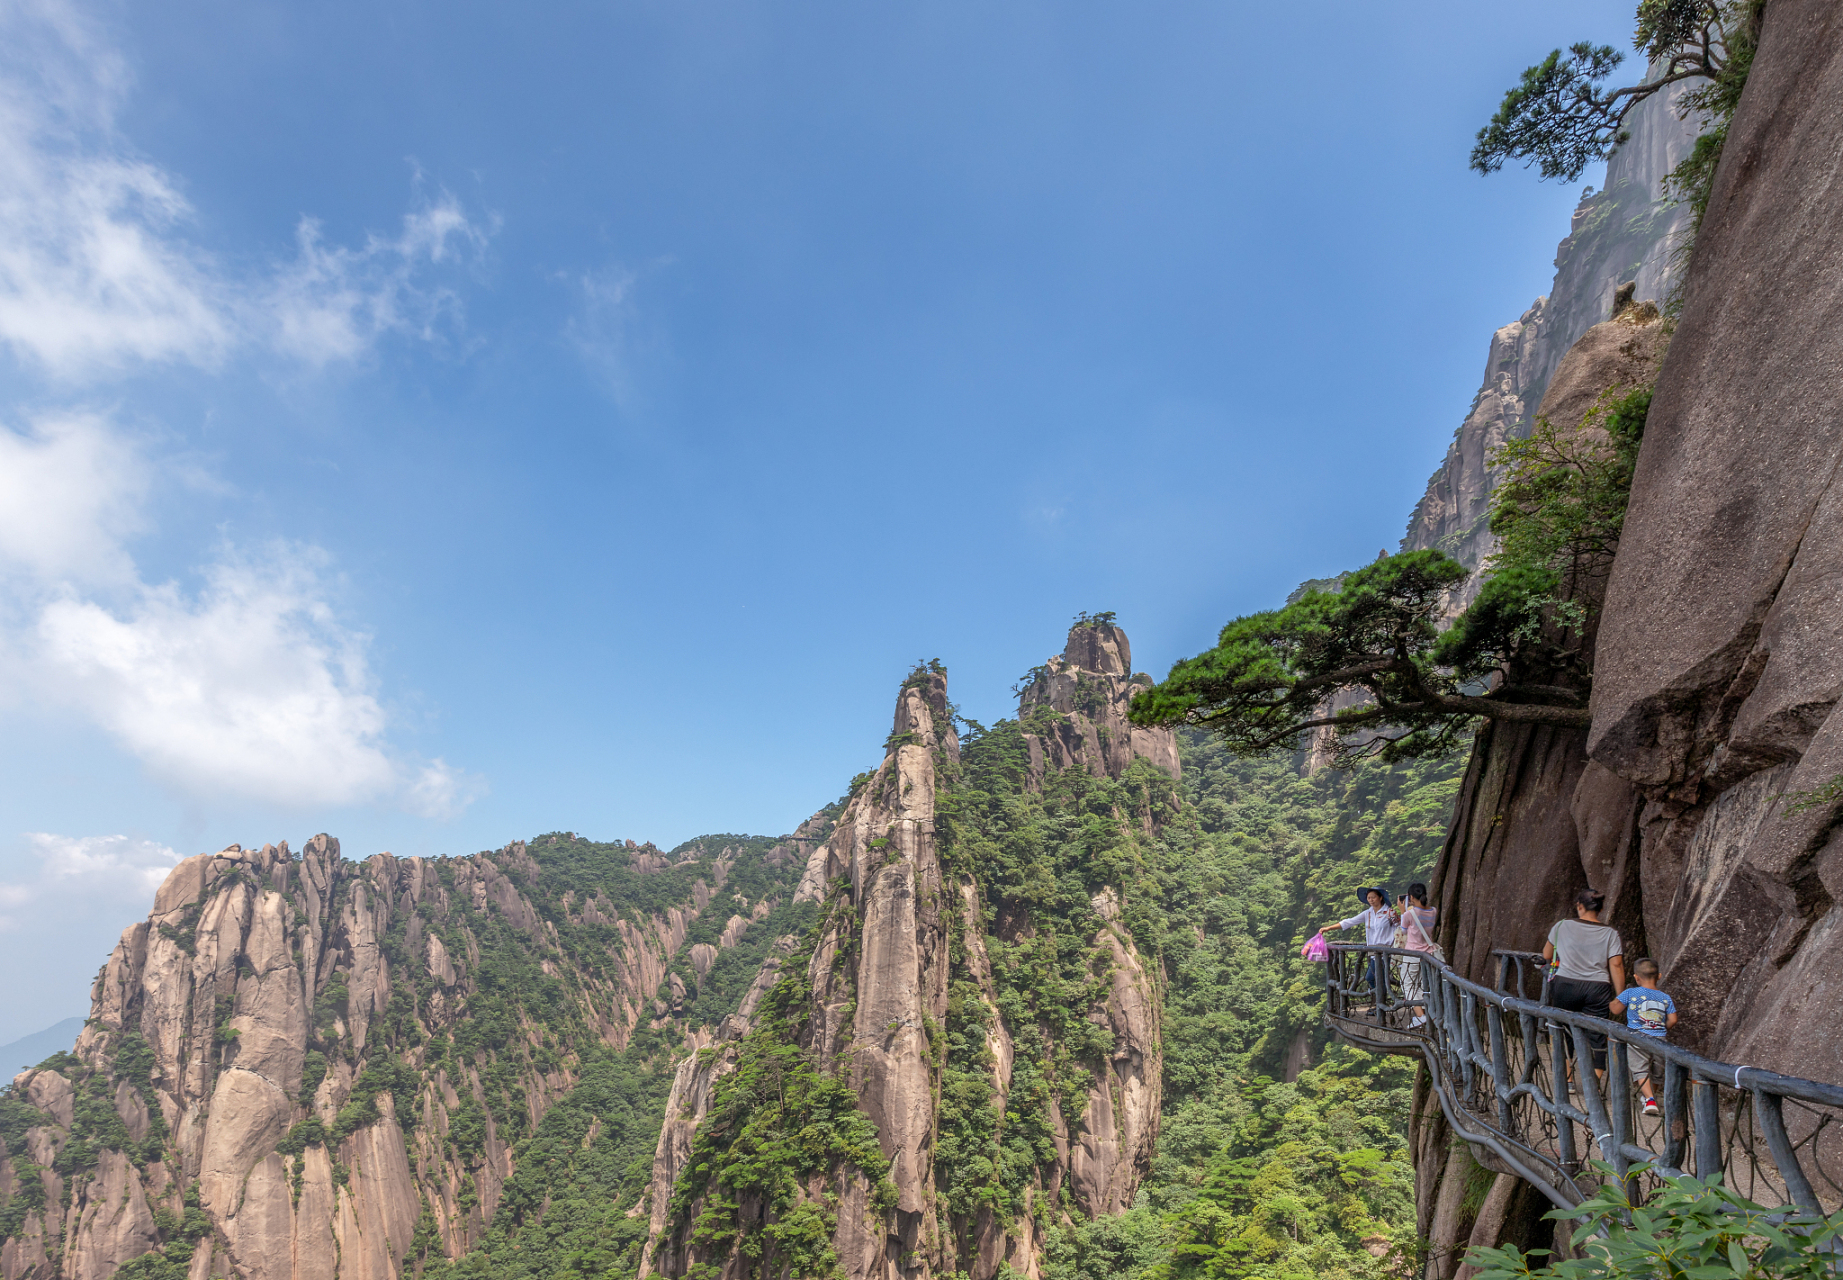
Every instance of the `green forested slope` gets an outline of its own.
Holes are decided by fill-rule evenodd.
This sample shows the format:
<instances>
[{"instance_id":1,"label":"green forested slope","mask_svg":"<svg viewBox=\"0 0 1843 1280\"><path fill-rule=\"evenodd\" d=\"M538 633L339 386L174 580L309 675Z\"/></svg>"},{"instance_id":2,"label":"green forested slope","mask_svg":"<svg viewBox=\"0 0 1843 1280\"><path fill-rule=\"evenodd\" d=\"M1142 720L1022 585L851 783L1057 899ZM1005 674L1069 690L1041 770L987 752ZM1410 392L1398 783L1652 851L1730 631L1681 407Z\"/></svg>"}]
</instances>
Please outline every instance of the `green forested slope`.
<instances>
[{"instance_id":1,"label":"green forested slope","mask_svg":"<svg viewBox=\"0 0 1843 1280\"><path fill-rule=\"evenodd\" d=\"M1014 1220L1053 1154L1052 1111L1080 1115L1090 1060L1109 1051L1108 1032L1085 1017L1097 994L1095 892L1114 885L1124 925L1162 987L1163 1120L1153 1167L1129 1213L1090 1223L1037 1196L1034 1211L1049 1243L1046 1280L1212 1276L1370 1280L1399 1271L1413 1238L1412 1177L1404 1139L1412 1067L1327 1045L1320 1018L1322 969L1298 958L1299 946L1321 922L1355 912L1360 885L1425 879L1440 845L1463 763L1459 757L1300 776L1292 759L1238 760L1200 735L1182 739L1182 783L1139 760L1115 781L1072 768L1030 788L1024 735L1059 714L1040 707L1025 719L967 732L959 765L943 773L938 818L944 871L974 884L984 914L996 1009L958 969L938 1050L937 1192L953 1213ZM425 1034L420 1020L434 988L422 977L400 987L366 1047L349 1129L368 1121L366 1085L398 1094L401 1117L429 1073L477 1074L480 1094L451 1110L440 1146L455 1168L479 1170L489 1132L512 1147L515 1169L476 1248L448 1262L429 1212L405 1250L428 1278L633 1277L648 1224L636 1214L686 1033L734 1010L776 936L807 936L820 908L790 901L801 858L771 839L715 835L664 856L560 833L539 837L505 871L543 920L535 932L453 894L453 916L422 917L466 971L463 1000ZM711 880L717 851L727 850L723 896L779 904L718 955L701 985L689 965L692 946L716 941L729 913L714 902L690 924L670 966L686 994L673 1009L671 976L623 1050L609 1048L584 1014L609 988L621 928L582 909L592 898L630 922L653 919ZM1043 1052L1019 1053L1004 1113L993 1109L982 1027L997 1015L1014 1029L1040 1027ZM196 1232L161 1220L161 1244L119 1273L150 1278L181 1274ZM346 990L338 978L318 996L310 1075L342 1048L335 1019ZM532 1125L522 1098L528 1081L562 1068L576 1084ZM344 1135L302 1124L284 1140L285 1155ZM400 918L380 943L401 973L404 945ZM7 1119L24 1105L0 1097Z\"/></svg>"},{"instance_id":2,"label":"green forested slope","mask_svg":"<svg viewBox=\"0 0 1843 1280\"><path fill-rule=\"evenodd\" d=\"M1103 1032L1079 1016L1091 1000L1088 943L1098 925L1089 897L1101 884L1123 885L1123 917L1143 955L1160 959L1164 970L1164 1122L1154 1169L1130 1213L1092 1223L1052 1223L1049 1280L1099 1280L1103 1277L1374 1277L1398 1272L1413 1243L1412 1169L1404 1145L1412 1066L1328 1045L1320 1017L1322 968L1299 959L1299 946L1321 922L1355 912L1358 886L1379 882L1397 891L1432 868L1463 767L1463 757L1300 776L1292 759L1238 760L1201 735L1183 740L1184 778L1179 786L1141 761L1116 782L1071 770L1028 791L1020 724L1005 721L964 741L963 766L941 799L948 869L977 876L995 931L987 940L1002 1008L1010 1024L1043 1023L1056 1050L1039 1060L1019 1056L1012 1115L994 1118L977 1050L982 1004L958 991L950 1007L941 1080L939 1192L963 1212L985 1203L1003 1215L1019 1212L1023 1188L1049 1153L1048 1099L1085 1079L1072 1066ZM646 1220L628 1215L643 1188L673 1065L670 1038L642 1031L625 1052L588 1055L581 1084L518 1146L519 1171L481 1248L457 1263L430 1266L427 1276L632 1276ZM748 944L724 955L735 972L692 1023L733 1004L754 971ZM1005 913L1027 913L1038 927L1011 946L997 940ZM1284 1083L1286 1059L1300 1040L1314 1067ZM795 919L750 930L757 949ZM546 877L575 872L546 858Z\"/></svg>"},{"instance_id":3,"label":"green forested slope","mask_svg":"<svg viewBox=\"0 0 1843 1280\"><path fill-rule=\"evenodd\" d=\"M1144 847L1139 896L1126 913L1142 948L1162 955L1166 974L1164 1125L1153 1173L1128 1215L1063 1231L1049 1280L1112 1277L1366 1277L1398 1272L1413 1246L1412 1168L1405 1143L1412 1065L1327 1045L1320 1014L1322 967L1299 959L1299 948L1318 924L1356 912L1358 887L1379 882L1396 892L1432 869L1464 767L1464 757L1324 771L1303 779L1290 759L1237 760L1207 738L1184 738L1184 813ZM1282 1083L1287 1052L1302 1037L1316 1067Z\"/></svg>"}]
</instances>

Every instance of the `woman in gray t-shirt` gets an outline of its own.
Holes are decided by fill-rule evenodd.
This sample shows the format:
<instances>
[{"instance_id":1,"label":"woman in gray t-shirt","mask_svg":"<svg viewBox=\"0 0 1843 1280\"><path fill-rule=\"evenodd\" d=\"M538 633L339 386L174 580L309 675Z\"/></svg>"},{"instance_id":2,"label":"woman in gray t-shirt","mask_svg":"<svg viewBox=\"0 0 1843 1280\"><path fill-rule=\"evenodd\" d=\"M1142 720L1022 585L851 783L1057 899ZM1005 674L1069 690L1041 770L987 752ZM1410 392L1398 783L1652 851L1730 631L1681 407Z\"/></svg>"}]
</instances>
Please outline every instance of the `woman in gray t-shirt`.
<instances>
[{"instance_id":1,"label":"woman in gray t-shirt","mask_svg":"<svg viewBox=\"0 0 1843 1280\"><path fill-rule=\"evenodd\" d=\"M1543 949L1544 960L1556 963L1556 972L1550 984L1548 1002L1552 1007L1609 1018L1609 1004L1626 983L1621 940L1616 930L1599 922L1606 896L1590 888L1576 895L1576 919L1559 921L1552 928ZM1604 1072L1606 1065L1606 1036L1588 1034L1595 1072ZM1572 1046L1571 1037L1564 1037L1564 1046Z\"/></svg>"}]
</instances>

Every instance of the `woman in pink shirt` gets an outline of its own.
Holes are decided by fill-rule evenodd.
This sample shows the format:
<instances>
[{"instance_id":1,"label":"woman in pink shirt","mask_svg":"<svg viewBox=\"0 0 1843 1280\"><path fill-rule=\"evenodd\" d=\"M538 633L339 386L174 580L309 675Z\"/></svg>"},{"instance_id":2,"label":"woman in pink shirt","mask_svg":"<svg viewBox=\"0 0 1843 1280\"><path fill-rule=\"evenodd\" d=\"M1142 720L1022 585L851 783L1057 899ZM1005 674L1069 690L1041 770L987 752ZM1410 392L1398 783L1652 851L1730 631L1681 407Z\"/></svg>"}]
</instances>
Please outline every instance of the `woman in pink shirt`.
<instances>
[{"instance_id":1,"label":"woman in pink shirt","mask_svg":"<svg viewBox=\"0 0 1843 1280\"><path fill-rule=\"evenodd\" d=\"M1438 948L1433 939L1437 911L1427 905L1428 890L1424 883L1416 882L1409 886L1401 911L1402 949L1426 954L1437 953ZM1419 1027L1426 1023L1426 975L1423 961L1403 959L1402 975L1405 998L1414 1002L1414 1015L1410 1027Z\"/></svg>"}]
</instances>

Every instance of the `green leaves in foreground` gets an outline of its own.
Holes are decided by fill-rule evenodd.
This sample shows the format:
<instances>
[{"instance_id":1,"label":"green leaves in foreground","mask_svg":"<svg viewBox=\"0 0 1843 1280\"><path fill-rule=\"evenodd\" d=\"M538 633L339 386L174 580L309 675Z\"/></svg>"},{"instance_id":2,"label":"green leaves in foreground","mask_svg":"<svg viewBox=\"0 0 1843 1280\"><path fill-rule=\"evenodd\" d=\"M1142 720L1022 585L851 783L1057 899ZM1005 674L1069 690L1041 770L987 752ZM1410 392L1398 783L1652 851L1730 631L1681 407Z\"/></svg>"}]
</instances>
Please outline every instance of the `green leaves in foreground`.
<instances>
[{"instance_id":1,"label":"green leaves in foreground","mask_svg":"<svg viewBox=\"0 0 1843 1280\"><path fill-rule=\"evenodd\" d=\"M1538 1267L1532 1261L1545 1250L1524 1254L1514 1246L1469 1251L1467 1262L1480 1268L1475 1280L1527 1280L1538 1277L1566 1280L1621 1280L1625 1277L1666 1280L1834 1280L1843 1241L1843 1210L1826 1218L1787 1207L1769 1209L1739 1196L1716 1180L1704 1182L1691 1177L1671 1178L1646 1206L1631 1209L1623 1199L1612 1167L1594 1162L1607 1179L1598 1195L1574 1211L1555 1210L1545 1216L1560 1221L1587 1214L1586 1224L1576 1231L1573 1244L1587 1255Z\"/></svg>"}]
</instances>

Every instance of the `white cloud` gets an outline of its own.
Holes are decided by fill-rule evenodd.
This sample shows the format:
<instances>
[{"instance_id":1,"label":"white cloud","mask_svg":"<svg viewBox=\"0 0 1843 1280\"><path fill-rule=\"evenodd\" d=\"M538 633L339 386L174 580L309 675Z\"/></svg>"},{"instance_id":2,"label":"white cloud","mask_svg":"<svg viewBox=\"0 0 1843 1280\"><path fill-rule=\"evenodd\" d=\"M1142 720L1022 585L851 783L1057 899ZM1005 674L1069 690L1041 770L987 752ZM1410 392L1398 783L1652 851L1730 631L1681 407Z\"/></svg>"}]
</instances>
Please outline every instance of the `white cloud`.
<instances>
[{"instance_id":1,"label":"white cloud","mask_svg":"<svg viewBox=\"0 0 1843 1280\"><path fill-rule=\"evenodd\" d=\"M436 204L405 216L402 234L393 238L370 237L362 250L323 245L319 223L303 217L297 230L298 251L295 261L280 271L260 313L271 318L271 343L278 349L313 366L357 358L386 332L406 333L429 341L437 340L445 324L459 319L459 299L450 289L421 287L415 279L418 268L479 254L488 234L468 219L450 194L444 192Z\"/></svg>"},{"instance_id":2,"label":"white cloud","mask_svg":"<svg viewBox=\"0 0 1843 1280\"><path fill-rule=\"evenodd\" d=\"M200 572L201 588L149 583L135 566L129 543L147 529L146 502L179 474L101 411L68 409L12 416L26 426L0 425L0 669L11 683L83 712L166 783L195 797L235 796L291 806L388 802L434 818L458 814L482 789L481 781L444 763L407 760L388 740L388 719L366 657L367 637L335 612L326 555L313 547L279 546L255 556L228 547ZM116 126L128 84L124 61L74 7L55 0L0 0L0 346L62 386L83 388L137 366L177 363L213 368L234 355L278 354L313 368L362 358L388 333L435 341L459 324L459 297L431 279L479 257L489 235L444 191L403 218L400 231L351 248L327 243L311 218L301 222L294 254L279 265L239 275L186 237L192 213L177 179L137 153Z\"/></svg>"},{"instance_id":3,"label":"white cloud","mask_svg":"<svg viewBox=\"0 0 1843 1280\"><path fill-rule=\"evenodd\" d=\"M177 360L209 365L220 357L232 337L215 282L203 257L172 234L191 211L172 178L131 152L115 132L113 120L127 82L122 59L71 6L52 3L12 3L0 12L0 247L0 339L57 376L66 377L131 361Z\"/></svg>"},{"instance_id":4,"label":"white cloud","mask_svg":"<svg viewBox=\"0 0 1843 1280\"><path fill-rule=\"evenodd\" d=\"M211 368L241 347L269 350L313 366L360 358L387 332L434 340L460 316L458 295L422 280L425 271L479 252L492 230L470 219L449 193L405 216L400 235L370 238L358 250L325 243L313 218L300 220L294 257L242 278L182 234L193 215L178 179L137 153L114 123L129 84L121 58L74 9L57 3L0 4L0 342L60 382L93 377L148 363L182 363Z\"/></svg>"},{"instance_id":5,"label":"white cloud","mask_svg":"<svg viewBox=\"0 0 1843 1280\"><path fill-rule=\"evenodd\" d=\"M143 527L141 504L149 484L149 468L139 447L96 414L70 413L43 417L22 433L0 426L0 564L51 581L117 583L132 578L132 564L122 541Z\"/></svg>"},{"instance_id":6,"label":"white cloud","mask_svg":"<svg viewBox=\"0 0 1843 1280\"><path fill-rule=\"evenodd\" d=\"M277 547L259 561L232 557L210 569L204 589L192 596L172 584L140 588L133 604L119 613L87 599L54 600L41 613L37 627L41 661L64 698L78 705L162 780L192 794L231 794L284 805L350 804L385 799L406 787L385 746L386 715L378 701L365 655L366 638L340 624L327 600L323 555L310 549Z\"/></svg>"},{"instance_id":7,"label":"white cloud","mask_svg":"<svg viewBox=\"0 0 1843 1280\"><path fill-rule=\"evenodd\" d=\"M25 909L29 907L32 919L40 919L65 907L93 905L98 898L122 901L143 910L180 855L166 845L125 835L77 837L37 832L25 834L28 855L37 862L30 877L0 882L0 929L17 929L24 921Z\"/></svg>"}]
</instances>

